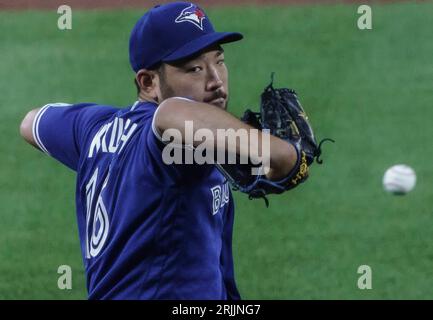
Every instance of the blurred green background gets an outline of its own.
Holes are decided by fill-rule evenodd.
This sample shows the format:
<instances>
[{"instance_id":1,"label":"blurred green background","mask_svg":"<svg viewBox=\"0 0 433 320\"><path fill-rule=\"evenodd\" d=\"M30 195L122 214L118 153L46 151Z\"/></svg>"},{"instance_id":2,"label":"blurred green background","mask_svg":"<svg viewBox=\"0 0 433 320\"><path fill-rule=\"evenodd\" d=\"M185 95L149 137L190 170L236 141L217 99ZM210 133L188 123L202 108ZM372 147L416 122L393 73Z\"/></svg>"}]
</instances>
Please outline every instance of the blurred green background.
<instances>
[{"instance_id":1,"label":"blurred green background","mask_svg":"<svg viewBox=\"0 0 433 320\"><path fill-rule=\"evenodd\" d=\"M357 27L357 5L284 6L212 8L207 11L217 29L241 31L246 37L243 41L225 46L226 60L230 71L231 111L239 116L246 106L258 107L260 93L269 81L271 71L276 71L275 85L296 88L319 138L332 137L337 143L324 146L324 166L313 166L309 182L284 195L271 197L268 210L261 200L249 201L244 194L235 193L237 207L234 235L234 253L237 282L243 299L433 299L433 192L432 183L433 55L432 27L433 3L373 4L373 29L361 31ZM73 11L73 30L63 31L57 29L58 14L54 11L0 12L0 108L0 146L2 153L0 164L0 299L86 299L85 280L79 245L74 203L75 173L27 145L19 136L19 123L27 111L50 102L94 102L125 106L135 102L135 89L127 55L129 31L143 11L127 10ZM396 163L405 163L416 169L418 180L415 190L406 196L393 196L383 191L381 181L385 169ZM62 291L57 288L57 268L65 263L73 269L73 289ZM373 290L361 290L357 288L358 266L368 264L373 270Z\"/></svg>"}]
</instances>

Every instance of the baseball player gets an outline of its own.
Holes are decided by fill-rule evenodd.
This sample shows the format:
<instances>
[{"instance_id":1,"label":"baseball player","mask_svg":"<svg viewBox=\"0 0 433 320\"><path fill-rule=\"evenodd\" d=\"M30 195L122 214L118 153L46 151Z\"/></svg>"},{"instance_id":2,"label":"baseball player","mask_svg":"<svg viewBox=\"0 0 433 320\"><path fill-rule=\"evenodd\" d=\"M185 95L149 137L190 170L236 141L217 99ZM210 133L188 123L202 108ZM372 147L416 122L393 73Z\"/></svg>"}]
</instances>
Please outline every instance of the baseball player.
<instances>
[{"instance_id":1,"label":"baseball player","mask_svg":"<svg viewBox=\"0 0 433 320\"><path fill-rule=\"evenodd\" d=\"M226 111L228 100L228 73L221 44L241 40L242 34L216 32L204 11L192 3L175 2L153 7L139 19L130 34L129 55L138 91L138 101L125 108L87 103L72 104L51 103L29 112L22 121L20 132L26 141L76 172L76 209L83 262L85 267L89 299L240 299L234 276L232 249L232 234L234 215L234 203L225 177L212 164L165 164L161 155L167 143L161 136L169 129L177 129L182 135L180 145L185 141L185 121L192 121L195 131L205 128L216 134L217 129L253 129ZM298 161L298 153L294 146L279 138L270 135L270 169L266 176L272 180L278 180L287 175ZM233 145L227 139L227 148L251 158L258 157L253 151Z\"/></svg>"}]
</instances>

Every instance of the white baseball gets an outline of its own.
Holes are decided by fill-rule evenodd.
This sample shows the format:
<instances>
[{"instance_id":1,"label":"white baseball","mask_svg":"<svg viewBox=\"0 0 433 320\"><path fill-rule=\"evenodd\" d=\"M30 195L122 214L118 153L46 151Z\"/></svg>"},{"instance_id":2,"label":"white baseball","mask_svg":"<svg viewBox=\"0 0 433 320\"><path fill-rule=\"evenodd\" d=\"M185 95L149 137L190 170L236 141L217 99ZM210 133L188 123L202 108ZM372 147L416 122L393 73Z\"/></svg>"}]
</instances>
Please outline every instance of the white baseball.
<instances>
[{"instance_id":1,"label":"white baseball","mask_svg":"<svg viewBox=\"0 0 433 320\"><path fill-rule=\"evenodd\" d=\"M401 194L399 195L405 194L411 191L415 187L416 181L416 174L414 170L410 167L406 165L402 164L398 164L391 167L387 169L383 177L383 183L384 189L388 192L395 194Z\"/></svg>"}]
</instances>

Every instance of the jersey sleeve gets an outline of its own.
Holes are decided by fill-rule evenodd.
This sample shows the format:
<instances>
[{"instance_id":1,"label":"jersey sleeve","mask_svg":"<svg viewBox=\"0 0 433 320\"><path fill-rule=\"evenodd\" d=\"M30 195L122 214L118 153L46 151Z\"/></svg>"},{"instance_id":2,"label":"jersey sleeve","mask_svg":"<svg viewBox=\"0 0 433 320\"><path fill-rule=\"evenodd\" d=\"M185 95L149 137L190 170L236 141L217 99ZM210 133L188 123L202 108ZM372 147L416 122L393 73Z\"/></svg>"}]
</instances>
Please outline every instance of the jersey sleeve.
<instances>
[{"instance_id":1,"label":"jersey sleeve","mask_svg":"<svg viewBox=\"0 0 433 320\"><path fill-rule=\"evenodd\" d=\"M80 154L81 147L84 143L85 132L87 127L100 115L100 109L94 104L78 104L74 105L62 103L48 104L41 108L35 117L32 129L34 139L39 148L44 152L62 163L73 170L77 170Z\"/></svg>"},{"instance_id":2,"label":"jersey sleeve","mask_svg":"<svg viewBox=\"0 0 433 320\"><path fill-rule=\"evenodd\" d=\"M145 166L154 178L155 182L160 182L171 185L176 184L181 180L180 170L174 165L169 165L164 162L163 155L163 151L166 144L162 140L160 135L155 128L153 119L154 119L156 112L155 112L149 125L146 126L143 131L141 141L143 144Z\"/></svg>"},{"instance_id":3,"label":"jersey sleeve","mask_svg":"<svg viewBox=\"0 0 433 320\"><path fill-rule=\"evenodd\" d=\"M167 141L164 141L160 133L157 129L154 122L158 109L156 109L152 116L151 122L149 123L148 127L144 128L142 137L145 162L148 169L157 181L164 181L164 183L168 183L182 185L188 182L191 182L203 176L205 172L213 168L210 166L197 165L190 163L171 161L175 158L171 153L170 157L168 151L163 149L168 145ZM176 158L179 160L185 161L186 155L185 157L186 152L193 150L193 146L189 145L177 144L171 143L169 150L173 151L176 149L180 158ZM180 99L190 100L189 99L178 97Z\"/></svg>"}]
</instances>

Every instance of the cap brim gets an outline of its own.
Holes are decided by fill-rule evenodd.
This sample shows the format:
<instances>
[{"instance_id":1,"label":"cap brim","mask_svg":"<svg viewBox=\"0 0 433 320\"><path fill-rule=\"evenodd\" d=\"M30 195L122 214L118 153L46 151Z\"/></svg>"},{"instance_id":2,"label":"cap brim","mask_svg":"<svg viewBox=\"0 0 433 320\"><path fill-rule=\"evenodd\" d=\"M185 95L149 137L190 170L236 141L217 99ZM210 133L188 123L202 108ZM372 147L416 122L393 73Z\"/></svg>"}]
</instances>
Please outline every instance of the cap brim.
<instances>
[{"instance_id":1,"label":"cap brim","mask_svg":"<svg viewBox=\"0 0 433 320\"><path fill-rule=\"evenodd\" d=\"M243 38L242 34L235 32L213 32L215 33L206 34L190 42L179 48L162 59L163 62L170 62L190 57L204 49L215 44L220 44L233 42L241 40Z\"/></svg>"}]
</instances>

